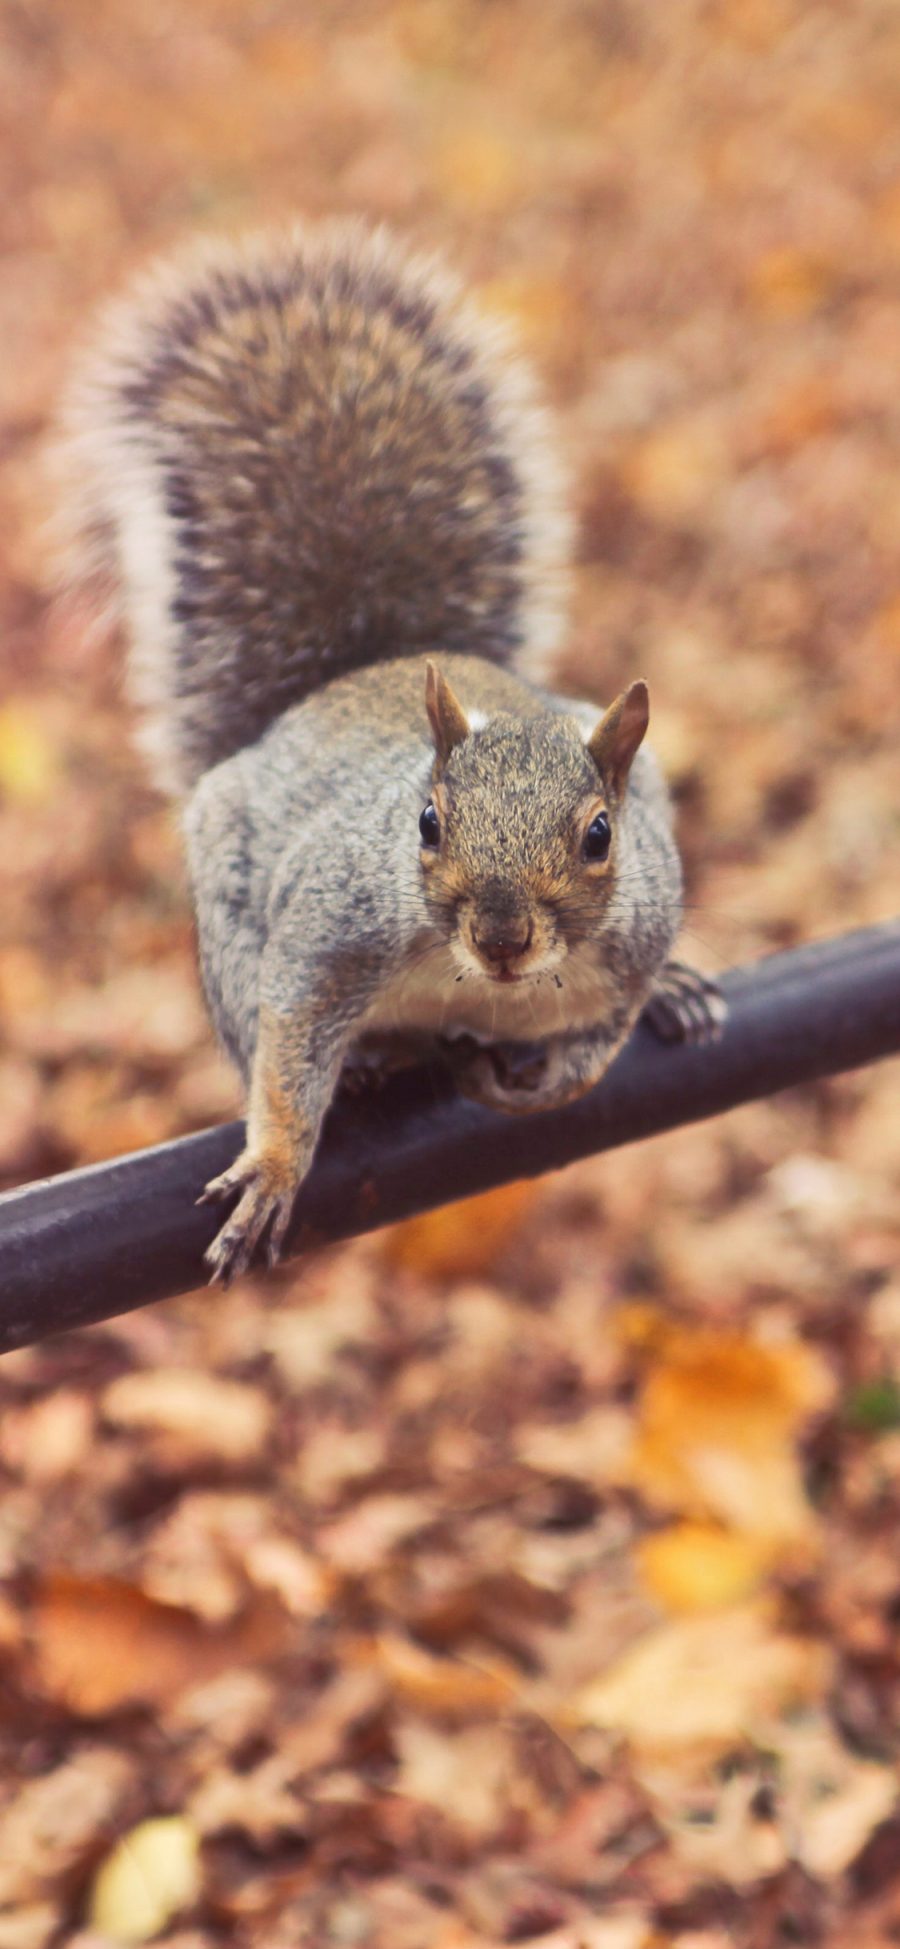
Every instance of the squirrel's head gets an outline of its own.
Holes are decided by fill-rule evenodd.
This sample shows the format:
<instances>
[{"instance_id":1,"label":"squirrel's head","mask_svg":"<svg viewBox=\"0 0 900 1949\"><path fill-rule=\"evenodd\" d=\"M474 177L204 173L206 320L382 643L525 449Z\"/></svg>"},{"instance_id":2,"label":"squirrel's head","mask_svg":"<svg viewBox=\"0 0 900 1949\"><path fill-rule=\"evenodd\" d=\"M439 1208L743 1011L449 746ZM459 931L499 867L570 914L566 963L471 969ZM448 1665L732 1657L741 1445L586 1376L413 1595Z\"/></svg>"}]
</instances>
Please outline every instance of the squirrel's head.
<instances>
[{"instance_id":1,"label":"squirrel's head","mask_svg":"<svg viewBox=\"0 0 900 1949\"><path fill-rule=\"evenodd\" d=\"M525 719L501 711L485 721L480 713L470 719L440 670L428 664L426 703L435 746L431 796L420 816L420 855L427 903L435 921L448 938L462 975L475 974L501 982L534 979L559 967L575 947L600 932L616 880L620 818L630 767L648 724L647 685L638 680L609 707L587 739L575 718L547 711Z\"/></svg>"}]
</instances>

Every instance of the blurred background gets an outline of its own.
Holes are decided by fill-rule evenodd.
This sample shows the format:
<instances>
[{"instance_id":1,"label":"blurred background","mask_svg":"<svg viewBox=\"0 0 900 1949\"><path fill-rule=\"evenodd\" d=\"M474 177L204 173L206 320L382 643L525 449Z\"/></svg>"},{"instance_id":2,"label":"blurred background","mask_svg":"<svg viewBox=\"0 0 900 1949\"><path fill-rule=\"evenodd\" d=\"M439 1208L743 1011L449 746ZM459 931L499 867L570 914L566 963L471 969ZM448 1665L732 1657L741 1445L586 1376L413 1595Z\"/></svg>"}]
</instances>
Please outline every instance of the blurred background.
<instances>
[{"instance_id":1,"label":"blurred background","mask_svg":"<svg viewBox=\"0 0 900 1949\"><path fill-rule=\"evenodd\" d=\"M897 1067L886 1064L412 1224L230 1292L198 1295L7 1359L0 1366L0 1949L116 1940L456 1949L531 1940L560 1949L764 1949L786 1942L881 1949L900 1929L900 1307ZM153 252L199 227L236 228L290 213L362 212L443 253L518 331L555 405L579 518L577 586L560 683L604 701L635 673L651 682L654 740L674 785L690 886L685 951L709 969L896 910L900 704L900 15L891 0L554 0L376 0L376 4L25 0L1 6L0 884L0 1179L7 1184L149 1144L237 1112L236 1090L202 1015L176 823L131 756L115 648L48 603L48 494L39 458L67 368L98 304Z\"/></svg>"}]
</instances>

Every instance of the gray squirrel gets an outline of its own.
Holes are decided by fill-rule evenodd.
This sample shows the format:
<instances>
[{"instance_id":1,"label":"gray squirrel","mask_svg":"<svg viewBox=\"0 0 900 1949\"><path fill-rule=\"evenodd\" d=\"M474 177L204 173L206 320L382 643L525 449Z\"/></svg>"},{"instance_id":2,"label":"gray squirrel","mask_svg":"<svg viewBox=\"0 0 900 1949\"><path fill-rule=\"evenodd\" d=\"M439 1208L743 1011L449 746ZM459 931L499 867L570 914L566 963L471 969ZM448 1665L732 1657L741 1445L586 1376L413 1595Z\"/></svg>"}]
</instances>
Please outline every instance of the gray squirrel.
<instances>
[{"instance_id":1,"label":"gray squirrel","mask_svg":"<svg viewBox=\"0 0 900 1949\"><path fill-rule=\"evenodd\" d=\"M647 746L648 689L638 680L604 710L537 687L563 627L568 520L544 414L524 365L443 270L360 225L336 223L196 246L144 279L112 313L71 394L66 420L75 574L111 595L130 642L130 678L160 782L181 797L205 991L214 1025L247 1088L246 1147L202 1197L234 1203L206 1258L213 1281L245 1271L261 1241L274 1264L342 1072L440 1051L464 1094L501 1111L531 1112L565 1103L597 1083L643 1010L666 1037L713 1035L723 1013L715 985L669 958L681 920L682 883L666 788Z\"/></svg>"}]
</instances>

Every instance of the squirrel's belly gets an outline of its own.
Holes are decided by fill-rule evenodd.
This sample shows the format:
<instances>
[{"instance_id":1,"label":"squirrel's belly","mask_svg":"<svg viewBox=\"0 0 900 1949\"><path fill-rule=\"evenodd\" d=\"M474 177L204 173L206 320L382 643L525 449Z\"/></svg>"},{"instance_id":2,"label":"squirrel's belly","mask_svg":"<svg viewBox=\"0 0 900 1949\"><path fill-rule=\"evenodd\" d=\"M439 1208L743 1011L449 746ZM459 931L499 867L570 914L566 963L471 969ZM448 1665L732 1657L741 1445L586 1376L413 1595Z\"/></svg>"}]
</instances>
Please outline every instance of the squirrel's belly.
<instances>
[{"instance_id":1,"label":"squirrel's belly","mask_svg":"<svg viewBox=\"0 0 900 1949\"><path fill-rule=\"evenodd\" d=\"M437 948L405 971L400 971L376 999L361 1025L365 1035L409 1031L438 1036L471 1035L487 1042L501 1040L533 1041L597 1026L613 1014L619 1000L606 970L577 955L571 955L555 970L507 983L461 970L447 949Z\"/></svg>"}]
</instances>

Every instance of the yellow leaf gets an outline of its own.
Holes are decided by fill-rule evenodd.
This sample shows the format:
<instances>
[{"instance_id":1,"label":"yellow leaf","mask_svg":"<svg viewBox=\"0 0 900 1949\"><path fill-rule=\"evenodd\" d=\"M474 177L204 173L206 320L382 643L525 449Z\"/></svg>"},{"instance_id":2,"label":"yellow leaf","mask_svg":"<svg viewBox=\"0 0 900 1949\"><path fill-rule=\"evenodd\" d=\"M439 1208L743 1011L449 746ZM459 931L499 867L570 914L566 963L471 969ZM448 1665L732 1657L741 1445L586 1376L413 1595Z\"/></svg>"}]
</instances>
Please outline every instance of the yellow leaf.
<instances>
[{"instance_id":1,"label":"yellow leaf","mask_svg":"<svg viewBox=\"0 0 900 1949\"><path fill-rule=\"evenodd\" d=\"M646 1538L638 1545L636 1553L642 1578L653 1599L672 1611L699 1611L730 1605L751 1594L766 1568L769 1553L759 1539L733 1534L709 1524L685 1521Z\"/></svg>"},{"instance_id":2,"label":"yellow leaf","mask_svg":"<svg viewBox=\"0 0 900 1949\"><path fill-rule=\"evenodd\" d=\"M47 737L38 710L19 701L0 708L0 793L17 803L28 805L41 804L52 794L58 772L56 755Z\"/></svg>"},{"instance_id":3,"label":"yellow leaf","mask_svg":"<svg viewBox=\"0 0 900 1949\"><path fill-rule=\"evenodd\" d=\"M821 1695L828 1675L825 1648L776 1630L767 1606L753 1604L708 1615L678 1619L645 1634L601 1676L584 1686L571 1702L570 1715L575 1722L625 1734L636 1746L652 1749L692 1745L728 1746L766 1718L794 1704Z\"/></svg>"},{"instance_id":4,"label":"yellow leaf","mask_svg":"<svg viewBox=\"0 0 900 1949\"><path fill-rule=\"evenodd\" d=\"M525 1182L517 1182L408 1220L391 1229L385 1237L384 1254L394 1266L436 1279L474 1276L491 1270L500 1252L514 1234L528 1206L534 1201L534 1187Z\"/></svg>"},{"instance_id":5,"label":"yellow leaf","mask_svg":"<svg viewBox=\"0 0 900 1949\"><path fill-rule=\"evenodd\" d=\"M96 1874L90 1905L90 1923L100 1933L117 1943L145 1942L158 1935L175 1915L195 1902L200 1892L197 1832L182 1815L145 1820L124 1836Z\"/></svg>"},{"instance_id":6,"label":"yellow leaf","mask_svg":"<svg viewBox=\"0 0 900 1949\"><path fill-rule=\"evenodd\" d=\"M737 1335L675 1328L662 1333L659 1357L650 1368L639 1403L630 1471L634 1484L659 1505L710 1518L751 1534L784 1542L813 1541L816 1533L814 1515L806 1498L794 1441L805 1418L828 1398L829 1380L821 1361L801 1343L770 1348Z\"/></svg>"}]
</instances>

